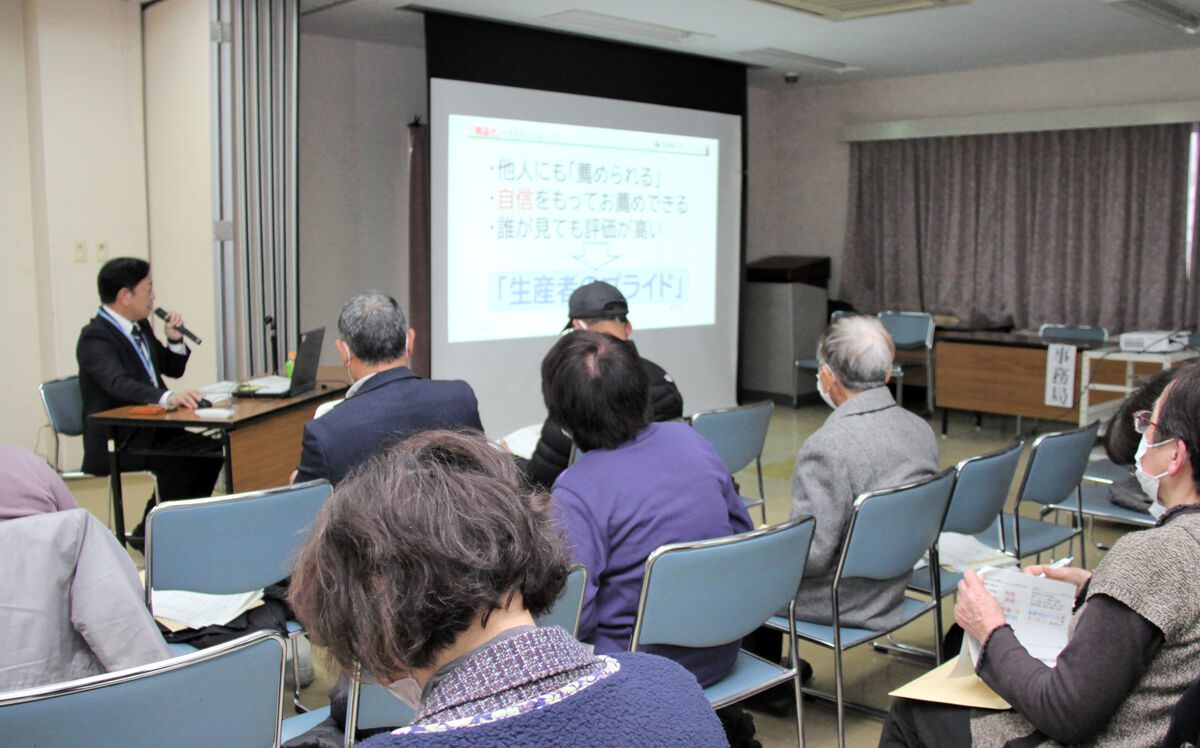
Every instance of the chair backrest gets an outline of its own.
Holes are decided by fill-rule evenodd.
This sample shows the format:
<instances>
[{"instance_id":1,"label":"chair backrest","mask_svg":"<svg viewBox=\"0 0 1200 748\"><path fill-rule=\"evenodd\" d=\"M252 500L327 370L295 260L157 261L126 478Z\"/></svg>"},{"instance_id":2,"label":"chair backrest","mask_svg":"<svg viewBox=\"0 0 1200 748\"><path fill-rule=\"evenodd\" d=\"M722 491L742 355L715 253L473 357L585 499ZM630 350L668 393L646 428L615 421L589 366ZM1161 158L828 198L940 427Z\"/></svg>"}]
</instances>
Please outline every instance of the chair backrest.
<instances>
[{"instance_id":1,"label":"chair backrest","mask_svg":"<svg viewBox=\"0 0 1200 748\"><path fill-rule=\"evenodd\" d=\"M893 579L910 573L914 565L935 542L942 526L956 476L955 468L949 467L929 478L903 486L866 493L856 499L835 581L846 578Z\"/></svg>"},{"instance_id":2,"label":"chair backrest","mask_svg":"<svg viewBox=\"0 0 1200 748\"><path fill-rule=\"evenodd\" d=\"M1058 503L1069 497L1079 486L1097 437L1100 424L1098 420L1086 426L1069 431L1051 433L1040 436L1033 443L1018 495L1018 502L1031 501L1046 505Z\"/></svg>"},{"instance_id":3,"label":"chair backrest","mask_svg":"<svg viewBox=\"0 0 1200 748\"><path fill-rule=\"evenodd\" d=\"M355 733L359 730L400 727L409 724L415 715L414 710L368 676L358 673L359 677L352 680L351 689L347 704L345 742L346 746L353 745Z\"/></svg>"},{"instance_id":4,"label":"chair backrest","mask_svg":"<svg viewBox=\"0 0 1200 748\"><path fill-rule=\"evenodd\" d=\"M926 349L932 348L935 324L931 314L920 312L906 312L884 311L876 315L892 337L895 348L902 350Z\"/></svg>"},{"instance_id":5,"label":"chair backrest","mask_svg":"<svg viewBox=\"0 0 1200 748\"><path fill-rule=\"evenodd\" d=\"M1106 328L1101 326L1085 326L1054 324L1042 324L1038 331L1039 336L1043 342L1052 343L1063 343L1090 346L1099 346L1105 344L1108 339L1108 332Z\"/></svg>"},{"instance_id":6,"label":"chair backrest","mask_svg":"<svg viewBox=\"0 0 1200 748\"><path fill-rule=\"evenodd\" d=\"M39 384L39 392L53 430L59 435L72 436L82 436L84 426L82 397L78 376L70 376Z\"/></svg>"},{"instance_id":7,"label":"chair backrest","mask_svg":"<svg viewBox=\"0 0 1200 748\"><path fill-rule=\"evenodd\" d=\"M537 626L560 626L573 636L577 634L578 625L582 609L588 573L586 567L581 564L574 564L571 569L562 593L551 610L536 620Z\"/></svg>"},{"instance_id":8,"label":"chair backrest","mask_svg":"<svg viewBox=\"0 0 1200 748\"><path fill-rule=\"evenodd\" d=\"M219 645L144 666L52 685L0 694L0 729L5 747L107 745L122 746L151 745L183 748L218 745L237 746L278 746L282 705L285 643L276 633L258 632Z\"/></svg>"},{"instance_id":9,"label":"chair backrest","mask_svg":"<svg viewBox=\"0 0 1200 748\"><path fill-rule=\"evenodd\" d=\"M146 587L148 600L152 589L174 589L215 594L229 594L257 589L280 581L290 574L293 555L304 541L317 514L332 492L328 481L317 480L280 488L221 497L161 503L148 515L146 537Z\"/></svg>"},{"instance_id":10,"label":"chair backrest","mask_svg":"<svg viewBox=\"0 0 1200 748\"><path fill-rule=\"evenodd\" d=\"M947 515L943 525L943 531L972 535L985 531L1001 513L1008 496L1024 444L1024 439L1019 439L1010 446L991 453L964 459L956 467L957 475Z\"/></svg>"},{"instance_id":11,"label":"chair backrest","mask_svg":"<svg viewBox=\"0 0 1200 748\"><path fill-rule=\"evenodd\" d=\"M644 644L665 644L692 647L718 646L740 639L790 603L798 592L816 520L803 518L755 531L704 541L659 546L647 559L630 649L634 651Z\"/></svg>"},{"instance_id":12,"label":"chair backrest","mask_svg":"<svg viewBox=\"0 0 1200 748\"><path fill-rule=\"evenodd\" d=\"M738 407L717 409L699 412L691 416L691 425L712 444L731 474L740 471L761 455L764 445L774 405L769 399L759 402Z\"/></svg>"}]
</instances>

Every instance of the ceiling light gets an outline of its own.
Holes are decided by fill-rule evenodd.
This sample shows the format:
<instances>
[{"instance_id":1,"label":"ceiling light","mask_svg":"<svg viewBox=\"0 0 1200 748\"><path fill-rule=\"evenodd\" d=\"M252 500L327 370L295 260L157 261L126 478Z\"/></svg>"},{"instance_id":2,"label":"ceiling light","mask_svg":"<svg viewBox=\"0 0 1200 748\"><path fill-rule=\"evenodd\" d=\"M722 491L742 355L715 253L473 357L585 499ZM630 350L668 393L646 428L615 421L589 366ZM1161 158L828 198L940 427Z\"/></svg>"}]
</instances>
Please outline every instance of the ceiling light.
<instances>
[{"instance_id":1,"label":"ceiling light","mask_svg":"<svg viewBox=\"0 0 1200 748\"><path fill-rule=\"evenodd\" d=\"M796 68L818 69L828 72L839 73L860 72L863 68L845 63L791 52L774 48L763 48L738 52L738 56L749 61L769 67L790 70Z\"/></svg>"},{"instance_id":2,"label":"ceiling light","mask_svg":"<svg viewBox=\"0 0 1200 748\"><path fill-rule=\"evenodd\" d=\"M821 17L828 20L837 21L860 19L891 13L936 8L969 3L971 0L768 0L766 1L785 6Z\"/></svg>"},{"instance_id":3,"label":"ceiling light","mask_svg":"<svg viewBox=\"0 0 1200 748\"><path fill-rule=\"evenodd\" d=\"M710 35L667 26L637 21L630 19L582 10L571 10L543 16L548 20L629 36L661 41L681 42L697 38L712 37Z\"/></svg>"},{"instance_id":4,"label":"ceiling light","mask_svg":"<svg viewBox=\"0 0 1200 748\"><path fill-rule=\"evenodd\" d=\"M1105 0L1108 4L1120 9L1157 23L1175 28L1189 34L1196 34L1200 29L1200 16L1180 6L1165 0Z\"/></svg>"}]
</instances>

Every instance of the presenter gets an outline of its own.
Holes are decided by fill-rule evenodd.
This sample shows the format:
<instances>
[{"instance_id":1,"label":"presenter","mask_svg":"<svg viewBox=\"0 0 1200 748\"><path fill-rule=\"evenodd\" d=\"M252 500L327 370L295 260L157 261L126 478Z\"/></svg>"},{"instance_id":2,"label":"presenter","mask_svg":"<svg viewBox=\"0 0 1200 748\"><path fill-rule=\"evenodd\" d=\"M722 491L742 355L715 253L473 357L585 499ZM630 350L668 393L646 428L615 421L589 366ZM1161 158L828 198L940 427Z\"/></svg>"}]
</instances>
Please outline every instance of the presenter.
<instances>
[{"instance_id":1,"label":"presenter","mask_svg":"<svg viewBox=\"0 0 1200 748\"><path fill-rule=\"evenodd\" d=\"M168 408L195 408L203 395L199 390L172 391L165 386L163 376L176 378L183 375L190 352L179 330L184 325L178 313L170 313L164 327L167 346L158 340L148 319L153 312L155 299L148 261L126 257L109 260L101 269L97 281L101 306L96 316L81 330L76 351L85 422L83 471L101 476L109 473L106 428L85 423L88 415L124 405L160 404ZM175 429L118 429L117 438L122 445L121 470L150 470L156 475L160 500L210 497L223 460L219 458L151 455L135 455L136 450L169 448L182 439L197 439L195 435ZM141 534L141 526L132 533L133 537Z\"/></svg>"}]
</instances>

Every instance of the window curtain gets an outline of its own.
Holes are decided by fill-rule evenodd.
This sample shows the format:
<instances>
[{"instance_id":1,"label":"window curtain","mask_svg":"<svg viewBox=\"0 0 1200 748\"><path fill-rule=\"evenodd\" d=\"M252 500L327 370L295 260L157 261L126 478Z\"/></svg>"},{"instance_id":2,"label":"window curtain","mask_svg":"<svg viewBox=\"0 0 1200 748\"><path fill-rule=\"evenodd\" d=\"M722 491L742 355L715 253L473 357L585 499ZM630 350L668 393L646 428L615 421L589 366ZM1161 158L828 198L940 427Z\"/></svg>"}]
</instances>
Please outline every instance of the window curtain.
<instances>
[{"instance_id":1,"label":"window curtain","mask_svg":"<svg viewBox=\"0 0 1200 748\"><path fill-rule=\"evenodd\" d=\"M856 143L851 144L849 200L842 283L843 296L861 310L919 310L952 315L968 326L1007 324L1030 329L1045 323L1104 325L1112 333L1133 329L1174 329L1194 324L1197 286L1185 273L1190 124L1171 125L1001 134Z\"/></svg>"}]
</instances>

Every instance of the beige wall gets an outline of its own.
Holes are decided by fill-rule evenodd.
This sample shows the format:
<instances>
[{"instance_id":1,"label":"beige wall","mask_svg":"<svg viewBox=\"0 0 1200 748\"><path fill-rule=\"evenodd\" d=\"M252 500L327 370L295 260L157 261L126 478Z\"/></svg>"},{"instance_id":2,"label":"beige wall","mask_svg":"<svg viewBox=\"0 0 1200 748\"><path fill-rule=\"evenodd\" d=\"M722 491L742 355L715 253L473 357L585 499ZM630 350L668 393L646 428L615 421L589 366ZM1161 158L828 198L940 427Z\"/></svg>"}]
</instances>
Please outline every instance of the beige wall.
<instances>
[{"instance_id":1,"label":"beige wall","mask_svg":"<svg viewBox=\"0 0 1200 748\"><path fill-rule=\"evenodd\" d=\"M299 206L299 242L302 328L327 326L323 363L341 364L334 347L337 314L344 300L360 290L379 289L392 294L408 308L408 251L407 124L418 114L427 122L424 49L302 34L300 47Z\"/></svg>"},{"instance_id":2,"label":"beige wall","mask_svg":"<svg viewBox=\"0 0 1200 748\"><path fill-rule=\"evenodd\" d=\"M755 89L749 90L749 176L746 248L749 261L774 254L824 254L835 258L831 297L838 287L846 213L848 146L841 138L846 124L1200 100L1200 49L1074 62L1036 65L811 88Z\"/></svg>"},{"instance_id":3,"label":"beige wall","mask_svg":"<svg viewBox=\"0 0 1200 748\"><path fill-rule=\"evenodd\" d=\"M140 5L122 0L0 0L0 92L4 123L0 133L5 165L0 171L0 212L6 228L4 264L18 274L13 293L6 294L3 310L25 324L4 325L2 345L9 354L7 386L0 391L0 441L33 447L40 437L44 453L49 454L45 418L36 395L36 382L75 373L74 346L79 330L94 313L97 303L95 287L97 241L108 241L110 255L147 256L142 89ZM87 262L74 262L73 242L86 241ZM68 456L77 463L81 453L77 446Z\"/></svg>"}]
</instances>

